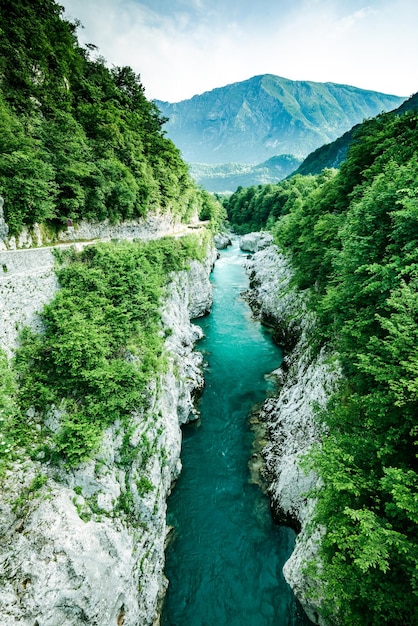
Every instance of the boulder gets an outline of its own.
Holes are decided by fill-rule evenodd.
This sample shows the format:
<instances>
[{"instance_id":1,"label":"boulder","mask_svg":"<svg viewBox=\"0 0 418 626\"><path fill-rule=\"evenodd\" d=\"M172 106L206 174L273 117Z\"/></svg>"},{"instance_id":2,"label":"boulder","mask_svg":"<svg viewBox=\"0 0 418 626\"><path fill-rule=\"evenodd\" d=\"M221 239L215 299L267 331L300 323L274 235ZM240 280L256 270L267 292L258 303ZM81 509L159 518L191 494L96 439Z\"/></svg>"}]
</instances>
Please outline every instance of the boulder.
<instances>
[{"instance_id":1,"label":"boulder","mask_svg":"<svg viewBox=\"0 0 418 626\"><path fill-rule=\"evenodd\" d=\"M216 233L213 239L216 249L221 250L226 249L230 244L231 246L231 239L227 233Z\"/></svg>"},{"instance_id":2,"label":"boulder","mask_svg":"<svg viewBox=\"0 0 418 626\"><path fill-rule=\"evenodd\" d=\"M253 232L245 235L240 238L239 244L242 251L253 253L264 249L273 244L273 237L270 233L262 231L263 232Z\"/></svg>"}]
</instances>

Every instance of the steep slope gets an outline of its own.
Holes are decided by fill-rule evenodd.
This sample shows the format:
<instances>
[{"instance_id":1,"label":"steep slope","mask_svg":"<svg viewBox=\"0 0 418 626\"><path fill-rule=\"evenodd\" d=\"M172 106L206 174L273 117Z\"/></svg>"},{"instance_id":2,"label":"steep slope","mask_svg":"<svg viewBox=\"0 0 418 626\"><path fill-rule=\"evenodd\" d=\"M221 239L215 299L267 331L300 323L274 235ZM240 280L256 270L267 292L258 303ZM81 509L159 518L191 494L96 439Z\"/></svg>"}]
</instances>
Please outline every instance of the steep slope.
<instances>
[{"instance_id":1,"label":"steep slope","mask_svg":"<svg viewBox=\"0 0 418 626\"><path fill-rule=\"evenodd\" d=\"M318 174L325 168L338 168L346 158L349 146L361 124L357 124L343 135L331 143L322 146L307 156L305 160L300 165L293 173L305 175L310 174ZM407 100L397 109L392 113L401 114L410 111L418 110L418 93Z\"/></svg>"},{"instance_id":2,"label":"steep slope","mask_svg":"<svg viewBox=\"0 0 418 626\"><path fill-rule=\"evenodd\" d=\"M55 231L67 226L67 219L77 221L83 219L116 221L142 217L150 213L171 213L187 221L197 206L196 189L178 149L164 136L163 121L155 104L147 100L139 77L128 67L113 67L110 71L100 59L93 60L90 47L80 48L75 33L77 25L62 19L63 8L52 0L6 0L0 3L0 18L2 33L0 44L0 134L2 138L0 153L0 193L5 199L5 219L12 235L18 235L24 226L42 222Z\"/></svg>"},{"instance_id":3,"label":"steep slope","mask_svg":"<svg viewBox=\"0 0 418 626\"><path fill-rule=\"evenodd\" d=\"M155 624L166 583L163 573L166 526L166 499L180 470L181 424L194 417L193 396L203 383L200 355L192 350L201 332L188 319L204 314L211 305L210 273L214 252L210 249L206 260L186 259L187 269L169 273L159 305L160 333L164 340L165 367L151 377L141 397L129 404L127 413L112 421L107 414L123 404L123 395L141 364L143 351L137 346L140 326L147 323L143 313L135 336L130 332L128 348L121 343L115 348L120 362L106 383L107 408L101 406L88 428L80 413L72 423L77 430L74 442L90 441L94 425L105 417L107 424L93 452L81 462L69 464L68 445L63 457L47 455L50 444L68 434L68 400L62 399L49 407L25 409L18 404L22 399L22 375L19 393L14 392L13 373L0 350L0 406L2 410L0 429L0 475L2 484L0 514L1 559L0 622L4 624L42 624L74 626L85 624L140 626ZM39 307L48 302L50 312L71 285L60 289L52 268L54 259L49 249L33 249L28 256L25 252L3 253L2 260L9 262L9 255L25 255L25 272L14 271L11 265L0 286L13 292L13 298L3 298L4 325L12 327L5 338L4 348L9 352L15 350L14 323L16 308L23 309L27 306L28 288ZM103 244L97 249L89 246L78 258L84 262L89 289L81 289L87 294L93 291L98 269L89 268L89 258L105 255L114 260L105 264L105 275L116 264L119 277L114 295L117 305L113 318L124 319L120 304L124 291L133 304L131 314L138 316L142 289L133 292L131 281L135 268L131 262L146 244L137 243ZM100 350L100 341L83 343L77 331L78 325L86 332L87 320L66 331L78 372L86 366L87 352L94 359ZM174 242L163 250L154 242L153 264L166 257L165 266L181 242ZM24 322L35 329L39 329L39 317L34 307ZM65 359L65 351L56 346L49 354L58 360ZM146 265L145 257L136 266L136 283ZM90 359L84 374L91 382L95 376ZM72 383L73 407L83 403ZM51 367L43 385L51 386L53 376ZM82 310L74 310L71 316L79 319ZM127 253L131 260L124 267L123 256ZM66 367L64 380L71 377L70 368ZM98 380L103 380L104 362ZM39 368L29 366L34 376ZM160 263L158 274L165 273Z\"/></svg>"},{"instance_id":4,"label":"steep slope","mask_svg":"<svg viewBox=\"0 0 418 626\"><path fill-rule=\"evenodd\" d=\"M192 237L166 237L162 234L185 235L184 223L202 213L208 221L217 210L214 200L195 186L177 148L164 135L160 115L155 105L147 101L139 78L127 67L108 70L102 62L90 58L90 47L80 48L75 35L76 25L62 19L63 8L52 0L2 0L0 51L0 260L0 579L0 624L142 626L155 624L166 583L163 573L166 526L166 499L180 470L181 424L194 417L193 394L202 386L201 355L192 351L200 331L189 319L206 313L211 304L210 270L215 257L209 239L194 227Z\"/></svg>"},{"instance_id":5,"label":"steep slope","mask_svg":"<svg viewBox=\"0 0 418 626\"><path fill-rule=\"evenodd\" d=\"M297 480L287 480L291 463L282 461L311 419L308 413L300 425L287 421L287 416L295 419L308 400L320 441L304 460L304 467L314 471L321 479L313 492L301 487L315 511L308 515L305 535L285 571L287 578L301 591L301 571L305 590L324 621L345 626L415 626L418 622L417 572L416 567L418 525L416 434L418 395L416 371L417 356L418 246L417 210L418 188L418 118L416 110L399 115L388 113L362 124L340 170L316 176L295 176L277 186L278 190L294 189L274 221L275 213L265 214L278 244L290 262L291 274L282 271L276 288L268 281L269 275L280 272L282 264L271 255L271 264L250 279L270 298L281 296L265 313L277 312L281 326L292 328L314 316L305 347L298 355L291 351L296 342L291 340L284 373L285 393L265 406L268 442L264 451L273 499L284 512L302 520L290 497ZM305 367L315 365L324 350L335 355L326 359L323 365L340 368L341 378L322 404L309 390L316 375ZM285 310L295 286L307 310ZM311 181L309 194L296 193ZM233 210L240 207L233 195L229 202ZM253 202L253 214L264 199L260 192L259 202ZM280 341L284 334L275 330Z\"/></svg>"},{"instance_id":6,"label":"steep slope","mask_svg":"<svg viewBox=\"0 0 418 626\"><path fill-rule=\"evenodd\" d=\"M404 98L360 89L351 86L305 81L293 81L272 75L261 75L242 82L231 84L178 103L156 102L163 115L169 118L166 128L168 135L181 150L187 162L214 163L234 162L260 163L275 155L288 154L303 157L319 146L335 139L355 124L384 110L390 110L400 105Z\"/></svg>"}]
</instances>

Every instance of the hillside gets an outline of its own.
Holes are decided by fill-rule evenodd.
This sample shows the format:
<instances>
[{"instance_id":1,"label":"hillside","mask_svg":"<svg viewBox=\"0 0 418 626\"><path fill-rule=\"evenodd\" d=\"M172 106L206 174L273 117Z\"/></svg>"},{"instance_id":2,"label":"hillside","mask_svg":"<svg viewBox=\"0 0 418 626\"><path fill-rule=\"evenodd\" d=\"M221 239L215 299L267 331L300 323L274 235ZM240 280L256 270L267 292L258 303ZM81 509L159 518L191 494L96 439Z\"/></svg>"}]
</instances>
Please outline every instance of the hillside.
<instances>
[{"instance_id":1,"label":"hillside","mask_svg":"<svg viewBox=\"0 0 418 626\"><path fill-rule=\"evenodd\" d=\"M243 163L205 164L195 163L190 165L190 173L197 183L210 192L224 193L233 192L240 186L247 187L253 185L275 183L285 178L294 171L301 161L291 155L281 155L273 157L262 163L255 165Z\"/></svg>"},{"instance_id":2,"label":"hillside","mask_svg":"<svg viewBox=\"0 0 418 626\"><path fill-rule=\"evenodd\" d=\"M185 160L189 163L217 163L236 162L257 164L277 155L290 154L302 158L323 144L334 140L356 124L383 111L392 110L401 104L403 98L343 85L305 81L294 81L271 75L260 75L247 80L221 87L178 103L156 101L158 108L169 120L166 125L167 134L180 149Z\"/></svg>"},{"instance_id":3,"label":"hillside","mask_svg":"<svg viewBox=\"0 0 418 626\"><path fill-rule=\"evenodd\" d=\"M163 120L154 104L146 100L140 78L128 67L107 68L101 60L92 60L91 47L81 48L75 35L77 25L62 19L63 7L50 0L0 0L0 88L0 418L0 624L26 624L126 626L156 624L166 584L164 574L167 498L180 471L181 425L194 416L193 397L202 388L201 356L192 349L201 331L188 320L206 314L213 300L209 275L215 259L211 233L195 224L199 213L206 225L219 208L213 197L197 189L178 150L162 131ZM184 222L190 219L194 223L189 235Z\"/></svg>"},{"instance_id":4,"label":"hillside","mask_svg":"<svg viewBox=\"0 0 418 626\"><path fill-rule=\"evenodd\" d=\"M310 599L321 604L319 611L327 623L349 626L414 626L418 619L417 573L416 569L418 508L417 503L417 411L418 407L417 364L417 307L418 275L417 180L418 118L416 110L382 114L360 126L339 171L328 170L317 176L293 176L279 185L240 190L227 201L229 220L240 228L270 228L292 268L292 285L299 287L299 299L305 299L314 321L309 334L309 350L301 366L307 372L306 361L327 353L327 361L341 368L342 378L337 389L329 393L325 407L315 409L315 419L322 437L305 462L321 479L312 496L316 501L314 517L305 526L312 542L322 534L318 558L304 565L306 578L316 583ZM302 312L280 320L279 331L307 315ZM270 466L276 467L276 460L270 458ZM300 547L306 558L306 545Z\"/></svg>"},{"instance_id":5,"label":"hillside","mask_svg":"<svg viewBox=\"0 0 418 626\"><path fill-rule=\"evenodd\" d=\"M306 158L295 171L294 174L318 174L325 168L338 168L346 158L349 146L361 126L362 125L358 124L334 141L328 144L322 146L307 156ZM414 111L418 110L418 94L414 94L397 109L393 112L400 114L409 111Z\"/></svg>"},{"instance_id":6,"label":"hillside","mask_svg":"<svg viewBox=\"0 0 418 626\"><path fill-rule=\"evenodd\" d=\"M31 227L36 223L46 224L53 232L67 226L68 219L77 221L83 219L116 221L143 217L150 213L170 213L178 220L187 220L199 210L202 199L177 148L165 137L162 128L164 122L155 104L146 99L140 77L129 67L114 67L109 71L102 60L93 58L92 46L80 47L76 35L77 25L63 19L63 8L51 0L0 2L2 33L0 44L0 132L2 139L0 154L0 194L4 199L5 218L11 235L18 235L24 226Z\"/></svg>"}]
</instances>

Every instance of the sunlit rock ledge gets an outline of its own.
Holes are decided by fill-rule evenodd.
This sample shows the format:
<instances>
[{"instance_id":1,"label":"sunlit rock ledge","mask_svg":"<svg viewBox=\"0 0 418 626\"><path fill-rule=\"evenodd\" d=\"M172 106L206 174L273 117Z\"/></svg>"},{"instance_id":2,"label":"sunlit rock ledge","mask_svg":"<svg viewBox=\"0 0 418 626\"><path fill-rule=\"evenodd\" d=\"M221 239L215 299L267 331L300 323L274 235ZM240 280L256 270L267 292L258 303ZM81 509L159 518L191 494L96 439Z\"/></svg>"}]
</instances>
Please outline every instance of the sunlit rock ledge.
<instances>
[{"instance_id":1,"label":"sunlit rock ledge","mask_svg":"<svg viewBox=\"0 0 418 626\"><path fill-rule=\"evenodd\" d=\"M103 626L151 626L159 623L159 611L167 583L163 575L166 533L166 501L173 483L180 471L181 424L196 417L193 399L203 385L202 358L193 348L202 331L189 320L206 313L213 303L209 276L217 251L211 249L205 262L191 261L190 270L172 274L162 311L169 367L167 372L148 387L149 407L145 410L133 410L129 424L115 423L105 431L101 446L93 459L72 470L53 466L26 458L14 461L3 480L0 501L0 601L2 622L12 626L75 626L99 624ZM59 286L52 280L46 282L46 294L39 293L42 287L33 268L39 304L49 300ZM60 407L52 407L47 422L52 431L59 426ZM41 416L30 410L26 417L35 429L40 428ZM137 447L141 452L127 465L123 457ZM39 324L35 309L24 319L27 324ZM13 353L16 337L9 333L10 342L9 349ZM18 307L18 301L10 301L10 307ZM26 277L28 284L32 281L29 273Z\"/></svg>"},{"instance_id":2,"label":"sunlit rock ledge","mask_svg":"<svg viewBox=\"0 0 418 626\"><path fill-rule=\"evenodd\" d=\"M146 217L112 223L108 219L97 222L82 220L74 223L68 219L68 226L64 228L54 235L42 226L36 223L30 227L24 225L18 236L9 236L9 229L2 216L0 207L0 251L26 249L54 245L61 243L73 243L77 241L99 240L108 241L115 239L131 240L136 239L147 240L173 234L185 227L169 212L163 214L157 213L150 213ZM2 200L0 196L0 205Z\"/></svg>"},{"instance_id":3,"label":"sunlit rock ledge","mask_svg":"<svg viewBox=\"0 0 418 626\"><path fill-rule=\"evenodd\" d=\"M250 289L247 295L250 305L262 321L273 327L276 341L284 347L284 360L280 369L276 371L279 384L278 394L264 402L259 418L265 427L265 437L268 442L263 451L264 469L273 510L278 520L291 524L298 532L295 549L284 567L284 574L311 620L317 624L325 624L319 616L318 609L308 598L310 589L315 586L315 581L305 578L302 565L316 554L322 529L312 530L308 524L312 516L313 502L304 495L317 483L317 477L313 473L307 474L300 468L300 461L313 443L320 440L321 433L314 419L314 405L323 406L341 375L335 360L324 350L315 355L310 348L309 338L316 321L305 305L304 295L291 287L292 270L288 261L275 245L270 245L252 255L245 264L250 280ZM258 247L256 235L254 247Z\"/></svg>"}]
</instances>

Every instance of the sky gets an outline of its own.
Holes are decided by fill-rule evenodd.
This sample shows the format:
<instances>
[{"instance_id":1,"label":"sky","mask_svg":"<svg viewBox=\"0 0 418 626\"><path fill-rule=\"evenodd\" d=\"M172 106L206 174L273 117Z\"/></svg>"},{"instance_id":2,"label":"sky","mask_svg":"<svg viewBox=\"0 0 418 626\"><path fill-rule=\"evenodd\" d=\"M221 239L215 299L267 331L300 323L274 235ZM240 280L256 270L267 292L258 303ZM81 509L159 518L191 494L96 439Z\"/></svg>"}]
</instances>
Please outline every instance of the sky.
<instances>
[{"instance_id":1,"label":"sky","mask_svg":"<svg viewBox=\"0 0 418 626\"><path fill-rule=\"evenodd\" d=\"M418 0L59 0L65 8L65 19L80 20L82 26L77 30L80 43L97 45L96 53L105 59L108 67L128 65L140 74L147 98L177 102L216 88L268 73L294 80L338 83L406 97L418 91Z\"/></svg>"}]
</instances>

